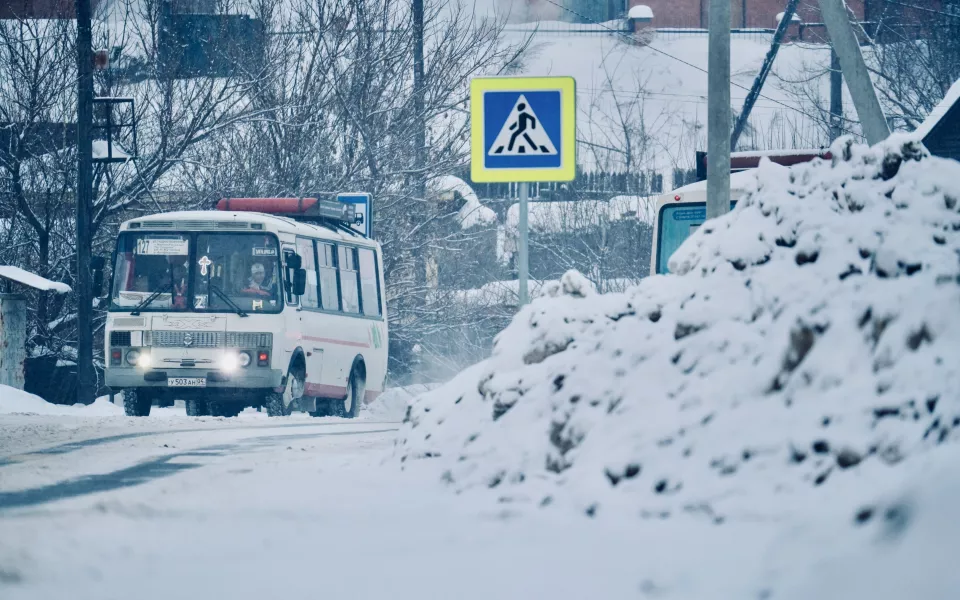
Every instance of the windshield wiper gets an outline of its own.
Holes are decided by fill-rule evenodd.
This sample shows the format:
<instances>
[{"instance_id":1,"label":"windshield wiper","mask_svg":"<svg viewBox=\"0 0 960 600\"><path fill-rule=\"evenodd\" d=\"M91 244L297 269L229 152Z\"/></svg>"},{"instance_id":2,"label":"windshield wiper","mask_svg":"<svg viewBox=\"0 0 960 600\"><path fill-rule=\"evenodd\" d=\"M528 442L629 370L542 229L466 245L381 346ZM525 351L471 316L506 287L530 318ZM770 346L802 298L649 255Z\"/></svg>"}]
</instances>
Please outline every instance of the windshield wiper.
<instances>
[{"instance_id":1,"label":"windshield wiper","mask_svg":"<svg viewBox=\"0 0 960 600\"><path fill-rule=\"evenodd\" d=\"M161 295L173 289L173 283L171 283L154 292L134 308L131 312L131 316L140 316L142 310L146 308Z\"/></svg>"},{"instance_id":2,"label":"windshield wiper","mask_svg":"<svg viewBox=\"0 0 960 600\"><path fill-rule=\"evenodd\" d=\"M216 295L222 300L241 317L246 317L249 315L240 308L236 303L231 300L227 294L214 284L208 282L208 289Z\"/></svg>"}]
</instances>

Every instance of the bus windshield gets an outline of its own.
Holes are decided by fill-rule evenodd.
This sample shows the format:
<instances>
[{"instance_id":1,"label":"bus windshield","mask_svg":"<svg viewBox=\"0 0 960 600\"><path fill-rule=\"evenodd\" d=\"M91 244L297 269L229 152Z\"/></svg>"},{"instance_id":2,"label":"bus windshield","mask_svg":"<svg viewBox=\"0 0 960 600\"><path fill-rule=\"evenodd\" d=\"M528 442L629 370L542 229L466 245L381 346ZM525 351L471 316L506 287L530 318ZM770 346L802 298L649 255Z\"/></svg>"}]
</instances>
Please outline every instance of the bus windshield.
<instances>
[{"instance_id":1,"label":"bus windshield","mask_svg":"<svg viewBox=\"0 0 960 600\"><path fill-rule=\"evenodd\" d=\"M668 265L669 259L706 219L706 206L704 202L686 202L681 204L668 204L661 207L657 220L657 248L653 249L656 254L656 274L665 274L669 272ZM731 201L731 211L736 204L736 201Z\"/></svg>"},{"instance_id":2,"label":"bus windshield","mask_svg":"<svg viewBox=\"0 0 960 600\"><path fill-rule=\"evenodd\" d=\"M278 312L282 309L278 239L273 235L237 233L141 233L123 232L118 239L110 310L122 310L220 312Z\"/></svg>"}]
</instances>

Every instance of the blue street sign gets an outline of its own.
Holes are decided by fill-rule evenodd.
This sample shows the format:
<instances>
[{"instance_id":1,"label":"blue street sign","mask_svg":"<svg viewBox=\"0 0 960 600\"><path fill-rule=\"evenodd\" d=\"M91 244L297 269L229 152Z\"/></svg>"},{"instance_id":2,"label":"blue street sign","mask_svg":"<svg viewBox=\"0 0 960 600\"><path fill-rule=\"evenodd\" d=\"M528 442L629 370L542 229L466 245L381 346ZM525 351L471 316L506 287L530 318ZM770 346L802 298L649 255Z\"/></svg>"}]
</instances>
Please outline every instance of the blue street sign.
<instances>
[{"instance_id":1,"label":"blue street sign","mask_svg":"<svg viewBox=\"0 0 960 600\"><path fill-rule=\"evenodd\" d=\"M352 228L369 238L372 238L373 214L371 194L362 193L346 193L338 194L337 199L340 203L352 204L356 205L356 213L362 216L362 223L350 225Z\"/></svg>"}]
</instances>

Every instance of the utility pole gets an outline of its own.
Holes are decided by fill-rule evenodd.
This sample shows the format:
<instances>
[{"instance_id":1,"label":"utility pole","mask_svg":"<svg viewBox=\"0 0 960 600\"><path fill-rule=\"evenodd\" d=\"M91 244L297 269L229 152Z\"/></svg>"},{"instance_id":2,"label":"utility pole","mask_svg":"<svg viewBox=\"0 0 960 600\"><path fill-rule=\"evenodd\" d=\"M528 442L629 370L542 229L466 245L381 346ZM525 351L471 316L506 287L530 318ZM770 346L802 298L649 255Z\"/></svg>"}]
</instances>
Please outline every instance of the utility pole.
<instances>
[{"instance_id":1,"label":"utility pole","mask_svg":"<svg viewBox=\"0 0 960 600\"><path fill-rule=\"evenodd\" d=\"M785 11L772 40L771 46L765 58L764 62L744 103L743 108L736 121L730 143L731 151L735 150L739 139L748 121L753 107L760 94L773 65L783 39L795 15L799 0L788 0ZM743 9L746 10L746 4Z\"/></svg>"},{"instance_id":2,"label":"utility pole","mask_svg":"<svg viewBox=\"0 0 960 600\"><path fill-rule=\"evenodd\" d=\"M77 374L78 378L77 401L85 404L93 401L96 393L93 365L93 344L91 255L92 157L93 61L91 11L91 0L75 0L77 21L77 67L78 71L77 150L76 227L77 262Z\"/></svg>"},{"instance_id":3,"label":"utility pole","mask_svg":"<svg viewBox=\"0 0 960 600\"><path fill-rule=\"evenodd\" d=\"M731 84L730 51L731 30L731 0L710 0L709 29L708 90L708 178L706 208L707 219L718 217L728 212L730 207L730 194Z\"/></svg>"},{"instance_id":4,"label":"utility pole","mask_svg":"<svg viewBox=\"0 0 960 600\"><path fill-rule=\"evenodd\" d=\"M830 98L830 138L831 142L835 141L842 133L843 114L842 91L843 75L838 55L835 50L831 46Z\"/></svg>"},{"instance_id":5,"label":"utility pole","mask_svg":"<svg viewBox=\"0 0 960 600\"><path fill-rule=\"evenodd\" d=\"M426 162L426 127L424 114L425 108L424 61L424 5L423 0L412 0L412 6L414 47L413 51L414 69L413 85L415 120L415 130L414 142L416 146L415 150L416 192L419 200L423 201L426 194L425 176Z\"/></svg>"},{"instance_id":6,"label":"utility pole","mask_svg":"<svg viewBox=\"0 0 960 600\"><path fill-rule=\"evenodd\" d=\"M857 38L849 21L849 17L843 0L818 0L822 16L830 37L860 121L865 137L870 145L878 144L891 134L864 61Z\"/></svg>"}]
</instances>

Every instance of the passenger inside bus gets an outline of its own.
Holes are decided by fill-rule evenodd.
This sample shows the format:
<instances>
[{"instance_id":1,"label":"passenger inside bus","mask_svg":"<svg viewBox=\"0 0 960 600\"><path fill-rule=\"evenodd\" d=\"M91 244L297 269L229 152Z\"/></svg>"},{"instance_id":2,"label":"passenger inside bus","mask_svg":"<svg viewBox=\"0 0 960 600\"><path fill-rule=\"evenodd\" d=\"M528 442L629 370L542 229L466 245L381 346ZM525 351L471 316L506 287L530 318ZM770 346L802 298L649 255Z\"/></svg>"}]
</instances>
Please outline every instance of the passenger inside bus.
<instances>
[{"instance_id":1,"label":"passenger inside bus","mask_svg":"<svg viewBox=\"0 0 960 600\"><path fill-rule=\"evenodd\" d=\"M276 293L276 285L274 281L267 282L266 273L266 267L261 262L256 262L251 265L250 270L251 274L246 286L240 293L270 297L274 297Z\"/></svg>"}]
</instances>

